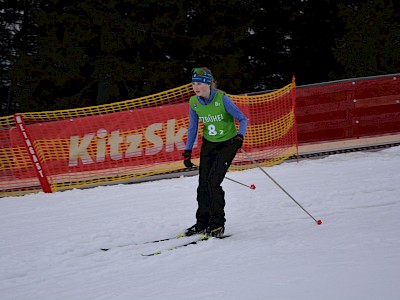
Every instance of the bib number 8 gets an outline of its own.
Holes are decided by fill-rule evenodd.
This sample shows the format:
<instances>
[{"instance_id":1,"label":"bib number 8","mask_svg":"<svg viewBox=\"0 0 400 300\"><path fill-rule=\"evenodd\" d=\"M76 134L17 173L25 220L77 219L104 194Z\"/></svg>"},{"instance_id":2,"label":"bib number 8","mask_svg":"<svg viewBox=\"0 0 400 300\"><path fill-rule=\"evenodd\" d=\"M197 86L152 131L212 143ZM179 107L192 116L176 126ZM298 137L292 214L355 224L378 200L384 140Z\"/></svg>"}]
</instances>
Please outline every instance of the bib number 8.
<instances>
[{"instance_id":1,"label":"bib number 8","mask_svg":"<svg viewBox=\"0 0 400 300\"><path fill-rule=\"evenodd\" d=\"M208 129L208 133L210 136L214 136L218 134L217 133L215 125L212 124L207 127ZM220 130L220 134L223 134L223 130Z\"/></svg>"},{"instance_id":2,"label":"bib number 8","mask_svg":"<svg viewBox=\"0 0 400 300\"><path fill-rule=\"evenodd\" d=\"M214 136L217 135L217 131L216 130L215 125L212 124L208 126L208 133L210 136Z\"/></svg>"}]
</instances>

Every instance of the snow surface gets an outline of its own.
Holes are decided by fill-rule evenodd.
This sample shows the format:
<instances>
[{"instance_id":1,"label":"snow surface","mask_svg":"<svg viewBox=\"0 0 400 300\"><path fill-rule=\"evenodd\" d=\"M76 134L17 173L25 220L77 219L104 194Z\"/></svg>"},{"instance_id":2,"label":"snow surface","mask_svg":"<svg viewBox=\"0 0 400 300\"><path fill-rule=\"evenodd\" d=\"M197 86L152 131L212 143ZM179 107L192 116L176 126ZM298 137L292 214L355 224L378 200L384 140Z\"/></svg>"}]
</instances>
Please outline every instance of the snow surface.
<instances>
[{"instance_id":1,"label":"snow surface","mask_svg":"<svg viewBox=\"0 0 400 300\"><path fill-rule=\"evenodd\" d=\"M323 225L318 225L258 169L228 173L230 178L258 186L254 191L226 179L223 184L227 201L226 212L227 216L226 233L233 236L222 240L211 240L149 257L140 255L169 248L184 241L178 240L155 244L142 244L146 241L173 236L195 223L197 176L162 180L137 184L103 187L46 194L42 193L0 199L0 299L86 299L247 299L308 299L363 299L400 300L400 146L384 150L334 155L325 158L284 163L265 170L317 219L322 219ZM115 247L106 252L98 250L105 247Z\"/></svg>"}]
</instances>

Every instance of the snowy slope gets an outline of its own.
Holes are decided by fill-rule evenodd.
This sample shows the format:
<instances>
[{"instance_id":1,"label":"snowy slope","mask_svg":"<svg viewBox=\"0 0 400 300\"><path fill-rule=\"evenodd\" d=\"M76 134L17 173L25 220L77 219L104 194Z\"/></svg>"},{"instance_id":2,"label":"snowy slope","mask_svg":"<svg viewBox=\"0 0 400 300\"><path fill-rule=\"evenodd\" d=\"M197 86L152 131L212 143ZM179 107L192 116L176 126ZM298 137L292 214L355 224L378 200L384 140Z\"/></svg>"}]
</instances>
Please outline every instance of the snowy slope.
<instances>
[{"instance_id":1,"label":"snowy slope","mask_svg":"<svg viewBox=\"0 0 400 300\"><path fill-rule=\"evenodd\" d=\"M193 224L196 206L195 195L198 177L185 177L138 184L113 186L46 194L40 194L0 199L0 299L86 299L247 299L364 299L400 300L400 146L377 152L363 152L330 156L326 158L281 164L267 170L287 191L317 219L322 219L323 224L319 226L258 169L229 173L229 177L258 187L255 191L227 180L223 183L227 201L226 212L227 216L226 233L233 236L223 240L212 240L149 257L140 255L182 243L178 240L155 244L141 244L146 241L172 236ZM105 247L116 247L107 252L99 251Z\"/></svg>"}]
</instances>

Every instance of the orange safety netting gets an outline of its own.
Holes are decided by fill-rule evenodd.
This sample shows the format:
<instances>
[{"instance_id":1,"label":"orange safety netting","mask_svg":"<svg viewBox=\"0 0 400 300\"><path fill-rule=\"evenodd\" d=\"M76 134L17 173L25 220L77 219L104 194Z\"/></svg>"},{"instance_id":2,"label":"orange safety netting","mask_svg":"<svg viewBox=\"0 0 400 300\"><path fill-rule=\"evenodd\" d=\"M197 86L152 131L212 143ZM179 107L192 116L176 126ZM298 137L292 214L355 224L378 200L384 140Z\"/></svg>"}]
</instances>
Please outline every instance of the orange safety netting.
<instances>
[{"instance_id":1,"label":"orange safety netting","mask_svg":"<svg viewBox=\"0 0 400 300\"><path fill-rule=\"evenodd\" d=\"M0 196L17 195L43 190L43 180L49 184L49 191L54 192L69 189L95 186L105 184L129 182L139 178L183 170L182 153L185 147L189 114L188 99L193 95L191 83L171 90L141 98L105 105L68 110L26 113L0 118ZM252 96L236 95L228 95L249 119L248 127L243 149L263 166L270 166L281 162L297 152L297 133L295 119L295 85L294 81L281 89L270 93ZM255 166L239 151L230 170L243 170ZM197 165L201 141L201 131L193 149L193 162Z\"/></svg>"}]
</instances>

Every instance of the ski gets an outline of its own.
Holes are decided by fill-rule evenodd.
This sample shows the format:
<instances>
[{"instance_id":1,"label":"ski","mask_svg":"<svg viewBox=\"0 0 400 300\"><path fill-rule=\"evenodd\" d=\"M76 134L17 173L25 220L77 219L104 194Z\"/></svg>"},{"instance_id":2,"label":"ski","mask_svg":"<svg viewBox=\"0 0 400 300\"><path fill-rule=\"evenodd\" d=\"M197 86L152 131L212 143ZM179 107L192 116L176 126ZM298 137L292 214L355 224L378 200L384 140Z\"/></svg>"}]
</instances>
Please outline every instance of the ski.
<instances>
[{"instance_id":1,"label":"ski","mask_svg":"<svg viewBox=\"0 0 400 300\"><path fill-rule=\"evenodd\" d=\"M142 243L145 244L157 243L171 240L178 239L185 237L188 237L183 233L181 233L176 236L162 239L149 241Z\"/></svg>"},{"instance_id":2,"label":"ski","mask_svg":"<svg viewBox=\"0 0 400 300\"><path fill-rule=\"evenodd\" d=\"M141 243L131 243L120 245L115 246L107 248L102 248L99 250L104 251L108 251L114 248L119 248L131 246L135 246L143 244L161 243L159 242L161 242L173 240L182 238L187 236L183 233L181 233L176 236L162 239L148 241Z\"/></svg>"},{"instance_id":3,"label":"ski","mask_svg":"<svg viewBox=\"0 0 400 300\"><path fill-rule=\"evenodd\" d=\"M166 251L171 251L188 246L197 244L201 242L209 240L213 238L219 239L223 239L232 236L230 235L226 235L219 237L214 237L203 235L200 236L200 237L193 241L182 244L168 248L150 253L145 254L141 254L141 255L146 257L159 255L165 252Z\"/></svg>"}]
</instances>

